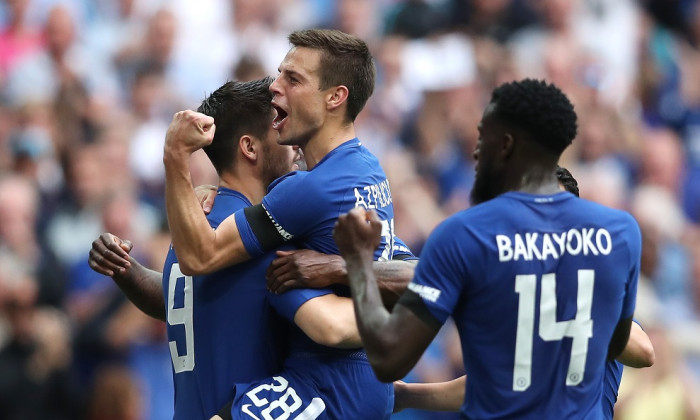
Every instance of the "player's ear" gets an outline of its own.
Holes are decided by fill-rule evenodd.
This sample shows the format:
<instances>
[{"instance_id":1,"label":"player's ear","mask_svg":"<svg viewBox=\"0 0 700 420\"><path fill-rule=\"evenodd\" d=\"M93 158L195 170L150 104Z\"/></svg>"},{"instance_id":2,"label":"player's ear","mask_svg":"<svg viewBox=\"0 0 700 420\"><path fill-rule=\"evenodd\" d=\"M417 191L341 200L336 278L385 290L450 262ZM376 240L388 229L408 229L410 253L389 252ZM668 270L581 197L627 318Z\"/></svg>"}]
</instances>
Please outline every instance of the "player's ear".
<instances>
[{"instance_id":1,"label":"player's ear","mask_svg":"<svg viewBox=\"0 0 700 420\"><path fill-rule=\"evenodd\" d=\"M257 160L259 151L259 142L253 137L249 135L242 135L239 140L239 150L243 158L249 160L253 161Z\"/></svg>"},{"instance_id":2,"label":"player's ear","mask_svg":"<svg viewBox=\"0 0 700 420\"><path fill-rule=\"evenodd\" d=\"M513 154L515 147L515 138L511 133L505 132L502 138L501 149L501 155L503 159L508 159Z\"/></svg>"},{"instance_id":3,"label":"player's ear","mask_svg":"<svg viewBox=\"0 0 700 420\"><path fill-rule=\"evenodd\" d=\"M326 97L326 101L328 110L333 110L339 107L346 102L349 94L349 91L347 87L343 85L338 85L340 86L335 86L329 89Z\"/></svg>"}]
</instances>

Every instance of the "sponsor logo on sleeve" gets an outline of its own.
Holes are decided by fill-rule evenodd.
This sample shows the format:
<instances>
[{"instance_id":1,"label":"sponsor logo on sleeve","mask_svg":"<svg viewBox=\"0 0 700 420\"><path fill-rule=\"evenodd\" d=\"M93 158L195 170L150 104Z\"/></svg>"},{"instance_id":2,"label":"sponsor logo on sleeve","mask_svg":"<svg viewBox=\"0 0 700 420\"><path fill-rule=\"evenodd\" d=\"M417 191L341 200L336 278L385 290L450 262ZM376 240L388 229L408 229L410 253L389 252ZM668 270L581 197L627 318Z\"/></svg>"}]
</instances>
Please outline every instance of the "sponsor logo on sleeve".
<instances>
[{"instance_id":1,"label":"sponsor logo on sleeve","mask_svg":"<svg viewBox=\"0 0 700 420\"><path fill-rule=\"evenodd\" d=\"M436 302L440 295L441 291L432 287L427 286L413 283L409 283L408 288L410 290L417 294L422 298L431 302Z\"/></svg>"}]
</instances>

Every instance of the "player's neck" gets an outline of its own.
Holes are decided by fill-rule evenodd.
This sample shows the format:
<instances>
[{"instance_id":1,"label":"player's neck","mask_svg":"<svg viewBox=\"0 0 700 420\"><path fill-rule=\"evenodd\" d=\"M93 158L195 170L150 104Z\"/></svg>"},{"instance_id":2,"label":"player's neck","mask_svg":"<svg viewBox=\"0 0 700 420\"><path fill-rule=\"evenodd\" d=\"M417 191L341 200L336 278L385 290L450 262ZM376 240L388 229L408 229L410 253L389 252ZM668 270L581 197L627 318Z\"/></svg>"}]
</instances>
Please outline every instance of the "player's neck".
<instances>
[{"instance_id":1,"label":"player's neck","mask_svg":"<svg viewBox=\"0 0 700 420\"><path fill-rule=\"evenodd\" d=\"M507 182L510 186L509 190L538 195L549 195L561 192L554 170L543 167L531 167L527 170L515 172L510 178L510 182Z\"/></svg>"},{"instance_id":2,"label":"player's neck","mask_svg":"<svg viewBox=\"0 0 700 420\"><path fill-rule=\"evenodd\" d=\"M219 186L227 188L236 191L242 194L254 205L260 203L266 192L266 187L262 181L252 173L247 176L240 176L228 173L223 173L219 179Z\"/></svg>"},{"instance_id":3,"label":"player's neck","mask_svg":"<svg viewBox=\"0 0 700 420\"><path fill-rule=\"evenodd\" d=\"M512 153L512 157L506 166L507 170L504 179L507 187L506 191L517 191L525 193L540 195L548 195L560 192L559 184L556 175L556 170L559 154L552 151L535 141L530 141L525 138L515 143L515 148Z\"/></svg>"},{"instance_id":4,"label":"player's neck","mask_svg":"<svg viewBox=\"0 0 700 420\"><path fill-rule=\"evenodd\" d=\"M326 124L316 133L302 149L308 170L310 170L330 152L343 143L356 137L353 123L349 124Z\"/></svg>"}]
</instances>

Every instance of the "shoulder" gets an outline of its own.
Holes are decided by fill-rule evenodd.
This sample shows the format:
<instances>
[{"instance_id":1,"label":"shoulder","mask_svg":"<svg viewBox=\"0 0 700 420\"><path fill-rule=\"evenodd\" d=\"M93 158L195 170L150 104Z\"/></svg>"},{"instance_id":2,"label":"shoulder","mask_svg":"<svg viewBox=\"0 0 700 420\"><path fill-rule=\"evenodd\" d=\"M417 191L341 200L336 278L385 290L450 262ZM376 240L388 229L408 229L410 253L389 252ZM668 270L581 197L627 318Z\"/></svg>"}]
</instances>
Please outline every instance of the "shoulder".
<instances>
[{"instance_id":1,"label":"shoulder","mask_svg":"<svg viewBox=\"0 0 700 420\"><path fill-rule=\"evenodd\" d=\"M336 183L329 178L333 175L327 174L323 174L315 170L311 171L295 171L281 177L274 181L268 188L267 193L263 199L263 206L272 206L279 210L283 207L294 206L305 206L309 203L321 204L326 202L329 192L329 188L333 188Z\"/></svg>"},{"instance_id":2,"label":"shoulder","mask_svg":"<svg viewBox=\"0 0 700 420\"><path fill-rule=\"evenodd\" d=\"M310 172L304 171L294 171L289 173L278 178L271 183L268 188L268 192L270 192L277 188L281 185L285 185L287 186L291 185L295 185L299 183L305 182Z\"/></svg>"},{"instance_id":3,"label":"shoulder","mask_svg":"<svg viewBox=\"0 0 700 420\"><path fill-rule=\"evenodd\" d=\"M329 153L327 159L328 165L319 165L319 168L323 167L325 171L329 171L342 169L349 173L357 173L355 169L370 170L375 171L379 170L383 172L378 158L356 138L344 143ZM336 162L342 160L342 167L336 167Z\"/></svg>"},{"instance_id":4,"label":"shoulder","mask_svg":"<svg viewBox=\"0 0 700 420\"><path fill-rule=\"evenodd\" d=\"M237 193L235 194L217 194L214 204L210 213L207 217L210 225L215 229L221 222L234 213L239 210L250 206L251 204L245 197Z\"/></svg>"},{"instance_id":5,"label":"shoulder","mask_svg":"<svg viewBox=\"0 0 700 420\"><path fill-rule=\"evenodd\" d=\"M601 221L608 224L615 223L619 224L626 229L630 229L633 231L639 231L639 226L637 220L627 211L608 207L601 204L584 199L579 199L583 207L583 211L590 217Z\"/></svg>"},{"instance_id":6,"label":"shoulder","mask_svg":"<svg viewBox=\"0 0 700 420\"><path fill-rule=\"evenodd\" d=\"M448 217L436 226L436 227L430 235L431 244L440 244L440 246L457 246L461 248L466 244L474 244L475 241L469 240L465 240L465 238L474 238L483 234L483 231L486 226L483 221L481 214L485 214L481 209L477 210L477 206L469 209L460 211Z\"/></svg>"}]
</instances>

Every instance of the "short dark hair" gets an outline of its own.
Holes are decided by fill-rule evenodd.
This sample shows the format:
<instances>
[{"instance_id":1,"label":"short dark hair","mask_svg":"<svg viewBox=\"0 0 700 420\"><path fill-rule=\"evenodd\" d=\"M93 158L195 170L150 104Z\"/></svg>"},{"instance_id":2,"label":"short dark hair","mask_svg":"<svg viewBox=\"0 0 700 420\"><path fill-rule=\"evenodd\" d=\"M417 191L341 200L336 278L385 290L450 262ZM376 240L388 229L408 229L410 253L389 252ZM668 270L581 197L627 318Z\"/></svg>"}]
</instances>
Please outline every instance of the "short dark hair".
<instances>
[{"instance_id":1,"label":"short dark hair","mask_svg":"<svg viewBox=\"0 0 700 420\"><path fill-rule=\"evenodd\" d=\"M577 180L573 176L569 170L561 166L557 166L556 173L557 178L559 183L563 186L565 190L579 197L579 190Z\"/></svg>"},{"instance_id":2,"label":"short dark hair","mask_svg":"<svg viewBox=\"0 0 700 420\"><path fill-rule=\"evenodd\" d=\"M320 89L326 89L333 86L343 85L348 88L347 115L350 121L354 121L372 94L374 89L376 74L374 61L367 45L363 40L338 30L326 29L309 29L292 32L288 38L292 46L316 49L321 51L320 69Z\"/></svg>"},{"instance_id":3,"label":"short dark hair","mask_svg":"<svg viewBox=\"0 0 700 420\"><path fill-rule=\"evenodd\" d=\"M197 111L214 118L216 129L212 143L203 148L219 175L225 170L232 168L239 138L246 134L261 138L265 137L271 125L273 116L271 103L272 97L269 87L273 80L270 76L265 78L246 82L230 81L220 87L203 100Z\"/></svg>"},{"instance_id":4,"label":"short dark hair","mask_svg":"<svg viewBox=\"0 0 700 420\"><path fill-rule=\"evenodd\" d=\"M499 119L507 124L511 124L525 130L532 140L560 155L571 143L577 134L577 117L572 104L563 92L557 87L544 81L531 79L511 82L500 85L492 93L491 102L495 104L494 113Z\"/></svg>"}]
</instances>

